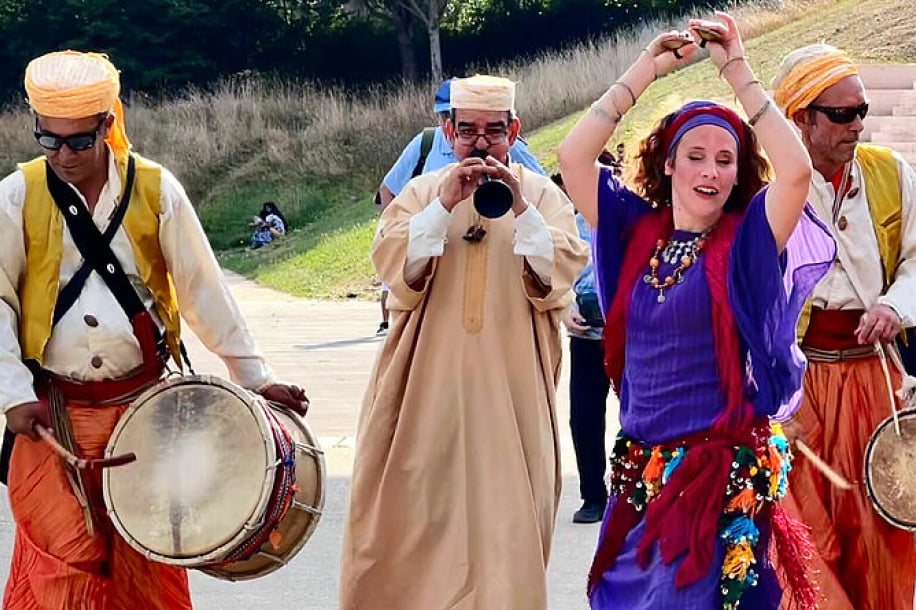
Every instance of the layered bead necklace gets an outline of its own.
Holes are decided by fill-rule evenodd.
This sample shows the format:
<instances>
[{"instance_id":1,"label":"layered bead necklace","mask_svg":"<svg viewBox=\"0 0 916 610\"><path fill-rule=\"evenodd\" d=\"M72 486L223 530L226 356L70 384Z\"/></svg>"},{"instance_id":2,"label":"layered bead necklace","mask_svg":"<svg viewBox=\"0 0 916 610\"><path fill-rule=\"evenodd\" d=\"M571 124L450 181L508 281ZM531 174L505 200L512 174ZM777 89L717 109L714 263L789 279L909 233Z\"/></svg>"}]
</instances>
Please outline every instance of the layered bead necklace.
<instances>
[{"instance_id":1,"label":"layered bead necklace","mask_svg":"<svg viewBox=\"0 0 916 610\"><path fill-rule=\"evenodd\" d=\"M649 272L643 277L643 281L658 292L657 303L664 303L666 299L664 291L683 281L683 273L694 264L704 247L708 236L714 227L712 227L688 240L671 240L661 239L657 240L655 250L649 260ZM667 276L661 279L658 271L662 261L670 264L679 263Z\"/></svg>"}]
</instances>

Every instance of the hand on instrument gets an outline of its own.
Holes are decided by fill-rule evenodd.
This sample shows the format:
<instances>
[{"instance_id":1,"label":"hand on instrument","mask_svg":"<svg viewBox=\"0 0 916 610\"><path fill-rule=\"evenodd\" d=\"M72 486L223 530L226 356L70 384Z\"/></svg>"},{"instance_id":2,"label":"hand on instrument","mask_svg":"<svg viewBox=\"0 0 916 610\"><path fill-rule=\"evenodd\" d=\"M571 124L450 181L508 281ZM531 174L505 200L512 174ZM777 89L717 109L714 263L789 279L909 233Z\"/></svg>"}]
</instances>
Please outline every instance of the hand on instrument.
<instances>
[{"instance_id":1,"label":"hand on instrument","mask_svg":"<svg viewBox=\"0 0 916 610\"><path fill-rule=\"evenodd\" d=\"M888 305L878 304L862 315L855 333L859 345L868 345L877 342L890 343L901 330L902 322L897 313Z\"/></svg>"},{"instance_id":2,"label":"hand on instrument","mask_svg":"<svg viewBox=\"0 0 916 610\"><path fill-rule=\"evenodd\" d=\"M528 204L524 199L521 190L521 184L510 168L491 156L487 156L484 160L487 165L496 171L490 173L491 179L503 181L509 187L513 196L512 212L517 216L521 214L527 210Z\"/></svg>"},{"instance_id":3,"label":"hand on instrument","mask_svg":"<svg viewBox=\"0 0 916 610\"><path fill-rule=\"evenodd\" d=\"M467 157L451 170L443 183L439 198L442 205L449 213L459 203L472 195L481 182L481 176L487 174L494 176L498 171L495 167L489 166L484 159L473 157Z\"/></svg>"},{"instance_id":4,"label":"hand on instrument","mask_svg":"<svg viewBox=\"0 0 916 610\"><path fill-rule=\"evenodd\" d=\"M656 37L645 49L654 66L654 73L656 77L667 74L680 64L682 65L691 59L698 49L696 42L685 32L672 30Z\"/></svg>"},{"instance_id":5,"label":"hand on instrument","mask_svg":"<svg viewBox=\"0 0 916 610\"><path fill-rule=\"evenodd\" d=\"M39 436L35 428L36 422L47 428L51 428L50 416L47 404L42 402L28 402L8 410L5 414L7 427L14 433L23 435L33 440L39 440Z\"/></svg>"},{"instance_id":6,"label":"hand on instrument","mask_svg":"<svg viewBox=\"0 0 916 610\"><path fill-rule=\"evenodd\" d=\"M302 415L306 415L309 407L310 402L303 389L296 385L290 384L277 383L269 386L259 393L267 400L281 404Z\"/></svg>"},{"instance_id":7,"label":"hand on instrument","mask_svg":"<svg viewBox=\"0 0 916 610\"><path fill-rule=\"evenodd\" d=\"M725 63L740 57L745 57L745 52L742 40L735 20L725 12L717 11L715 15L718 21L709 20L691 19L689 23L690 32L698 44L708 48L711 60L717 68L722 69Z\"/></svg>"}]
</instances>

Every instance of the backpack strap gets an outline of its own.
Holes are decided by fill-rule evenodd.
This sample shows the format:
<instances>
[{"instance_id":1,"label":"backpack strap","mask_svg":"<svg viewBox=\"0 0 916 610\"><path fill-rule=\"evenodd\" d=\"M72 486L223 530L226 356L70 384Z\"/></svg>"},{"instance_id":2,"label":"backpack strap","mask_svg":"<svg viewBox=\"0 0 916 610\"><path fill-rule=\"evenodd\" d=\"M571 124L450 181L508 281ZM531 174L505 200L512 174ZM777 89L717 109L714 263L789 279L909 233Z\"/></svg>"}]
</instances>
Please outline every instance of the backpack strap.
<instances>
[{"instance_id":1,"label":"backpack strap","mask_svg":"<svg viewBox=\"0 0 916 610\"><path fill-rule=\"evenodd\" d=\"M435 135L435 133L438 127L430 127L423 129L420 150L420 155L417 163L412 171L411 178L417 177L422 174L428 156L431 150Z\"/></svg>"}]
</instances>

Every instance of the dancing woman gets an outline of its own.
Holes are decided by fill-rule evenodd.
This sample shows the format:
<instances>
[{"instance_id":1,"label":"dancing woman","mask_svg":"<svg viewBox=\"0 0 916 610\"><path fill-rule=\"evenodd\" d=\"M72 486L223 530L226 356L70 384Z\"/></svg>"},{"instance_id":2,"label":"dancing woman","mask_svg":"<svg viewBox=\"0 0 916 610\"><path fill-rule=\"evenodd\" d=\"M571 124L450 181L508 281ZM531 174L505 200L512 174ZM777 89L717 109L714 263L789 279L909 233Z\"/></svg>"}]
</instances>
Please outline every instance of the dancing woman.
<instances>
[{"instance_id":1,"label":"dancing woman","mask_svg":"<svg viewBox=\"0 0 916 610\"><path fill-rule=\"evenodd\" d=\"M789 466L788 447L777 423L794 410L805 363L794 344L794 329L803 300L834 258L833 240L804 203L812 166L800 139L772 103L748 64L738 29L730 16L717 12L718 21L690 20L689 35L673 32L659 35L570 132L560 148L560 166L570 197L595 230L595 259L602 299L608 313L605 333L606 367L620 399L620 430L613 453L610 498L587 588L592 608L664 609L779 608L781 593L768 557L768 544L775 543L799 603L811 605L815 594L805 578L799 547L804 539L779 507ZM750 118L746 124L733 110L712 102L694 101L662 119L640 146L634 192L595 161L620 120L651 82L693 56L704 40L712 60ZM758 140L773 163L774 179L765 187L768 171Z\"/></svg>"}]
</instances>

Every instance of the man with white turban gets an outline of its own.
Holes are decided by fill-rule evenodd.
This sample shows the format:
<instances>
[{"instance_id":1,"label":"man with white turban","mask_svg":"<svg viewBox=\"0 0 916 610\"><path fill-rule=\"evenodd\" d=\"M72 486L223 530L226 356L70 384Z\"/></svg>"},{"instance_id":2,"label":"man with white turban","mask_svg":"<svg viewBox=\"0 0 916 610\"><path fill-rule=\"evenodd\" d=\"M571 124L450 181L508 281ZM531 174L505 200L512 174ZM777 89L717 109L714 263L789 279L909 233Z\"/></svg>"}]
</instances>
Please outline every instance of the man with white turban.
<instances>
[{"instance_id":1,"label":"man with white turban","mask_svg":"<svg viewBox=\"0 0 916 610\"><path fill-rule=\"evenodd\" d=\"M371 253L381 279L389 286L392 326L372 374L359 423L350 508L343 549L340 599L343 610L516 609L546 609L546 570L561 484L555 399L561 352L559 317L572 298L571 285L587 259L587 247L578 237L572 204L551 180L507 160L520 126L514 112L515 83L501 78L480 76L452 81L452 112L445 131L459 161L411 181L383 212ZM485 217L475 210L474 194L487 179L505 183L512 206L503 216Z\"/></svg>"},{"instance_id":2,"label":"man with white turban","mask_svg":"<svg viewBox=\"0 0 916 610\"><path fill-rule=\"evenodd\" d=\"M788 54L774 83L774 100L799 129L815 169L807 198L836 237L837 261L815 289L799 327L799 340L809 362L804 382L804 403L786 428L789 433L803 440L834 469L849 480L861 481L866 443L879 424L892 410L882 360L883 349L894 349L894 338L916 322L916 173L898 153L883 147L858 143L869 104L857 66L845 53L827 45L811 45ZM916 556L912 533L891 526L876 513L862 483L849 491L832 487L806 457L797 452L789 484L789 504L810 527L817 549L815 568L821 592L821 608L832 610L900 610L913 608ZM891 365L893 387L900 388L901 372Z\"/></svg>"},{"instance_id":3,"label":"man with white turban","mask_svg":"<svg viewBox=\"0 0 916 610\"><path fill-rule=\"evenodd\" d=\"M126 132L117 70L104 55L68 51L48 54L33 60L26 69L25 86L35 117L35 136L46 155L22 165L0 182L0 388L0 402L9 430L17 435L9 462L9 496L16 527L15 546L3 604L4 609L115 608L174 609L191 607L185 569L151 562L116 535L104 508L99 470L71 471L36 434L37 423L54 429L60 442L83 458L101 458L114 425L137 394L160 380L169 354L179 364L179 311L208 348L221 356L235 382L304 413L308 399L299 387L278 383L253 341L230 294L195 213L181 185L168 170L131 152ZM118 297L99 274L84 267L76 233L85 250L109 258L108 272L125 279ZM83 229L72 230L63 213L84 217ZM129 293L139 305L131 315L120 303ZM110 270L120 265L123 276Z\"/></svg>"}]
</instances>

